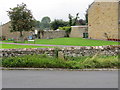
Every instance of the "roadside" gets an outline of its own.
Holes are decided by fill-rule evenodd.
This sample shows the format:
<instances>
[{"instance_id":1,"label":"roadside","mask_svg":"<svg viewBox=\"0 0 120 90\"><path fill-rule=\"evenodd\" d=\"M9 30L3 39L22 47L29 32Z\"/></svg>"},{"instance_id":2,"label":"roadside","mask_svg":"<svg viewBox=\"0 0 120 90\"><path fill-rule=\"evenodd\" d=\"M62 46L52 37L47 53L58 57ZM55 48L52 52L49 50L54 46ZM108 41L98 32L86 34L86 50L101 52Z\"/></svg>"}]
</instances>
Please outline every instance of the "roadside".
<instances>
[{"instance_id":1,"label":"roadside","mask_svg":"<svg viewBox=\"0 0 120 90\"><path fill-rule=\"evenodd\" d=\"M0 67L0 70L39 70L44 71L42 70L49 71L118 71L120 69L114 68L106 68L92 69L69 69L55 68L16 68L14 67L12 68Z\"/></svg>"},{"instance_id":2,"label":"roadside","mask_svg":"<svg viewBox=\"0 0 120 90\"><path fill-rule=\"evenodd\" d=\"M74 46L70 45L72 46L66 45L53 45L41 44L31 44L19 43L10 43L2 42L2 44L6 44L19 45L25 45L38 46L47 46L60 47L81 47L79 46Z\"/></svg>"}]
</instances>

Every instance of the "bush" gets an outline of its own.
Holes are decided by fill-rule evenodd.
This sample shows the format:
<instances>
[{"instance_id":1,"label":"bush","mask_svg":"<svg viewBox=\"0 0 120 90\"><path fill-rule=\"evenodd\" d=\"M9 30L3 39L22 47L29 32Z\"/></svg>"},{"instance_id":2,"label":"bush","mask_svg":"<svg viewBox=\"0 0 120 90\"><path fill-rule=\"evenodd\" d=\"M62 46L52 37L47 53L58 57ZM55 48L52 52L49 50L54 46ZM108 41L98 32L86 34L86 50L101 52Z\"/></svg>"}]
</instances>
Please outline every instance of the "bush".
<instances>
[{"instance_id":1,"label":"bush","mask_svg":"<svg viewBox=\"0 0 120 90\"><path fill-rule=\"evenodd\" d=\"M65 30L66 34L66 37L69 37L69 35L71 32L71 27L67 26L65 27L59 27L60 30Z\"/></svg>"},{"instance_id":2,"label":"bush","mask_svg":"<svg viewBox=\"0 0 120 90\"><path fill-rule=\"evenodd\" d=\"M2 66L5 67L27 67L42 68L65 68L76 69L91 68L118 68L116 67L120 66L120 61L118 61L118 56L101 56L95 55L91 57L92 56L88 56L84 57L85 56L79 57L68 57L68 59L67 60L59 59L61 58L52 57L45 55L27 55L23 56L19 56L13 57L2 58Z\"/></svg>"},{"instance_id":3,"label":"bush","mask_svg":"<svg viewBox=\"0 0 120 90\"><path fill-rule=\"evenodd\" d=\"M55 20L51 22L51 27L53 30L57 30L59 27L63 27L68 25L68 22L62 20L56 19Z\"/></svg>"}]
</instances>

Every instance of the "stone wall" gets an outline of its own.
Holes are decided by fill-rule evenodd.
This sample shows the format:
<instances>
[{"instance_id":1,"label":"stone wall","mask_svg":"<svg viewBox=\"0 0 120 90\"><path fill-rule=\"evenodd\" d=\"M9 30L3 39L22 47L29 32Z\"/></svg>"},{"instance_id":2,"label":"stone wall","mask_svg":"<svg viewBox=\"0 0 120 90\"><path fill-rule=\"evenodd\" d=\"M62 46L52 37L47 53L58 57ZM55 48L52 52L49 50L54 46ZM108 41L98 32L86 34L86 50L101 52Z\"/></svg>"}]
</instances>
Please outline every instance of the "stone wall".
<instances>
[{"instance_id":1,"label":"stone wall","mask_svg":"<svg viewBox=\"0 0 120 90\"><path fill-rule=\"evenodd\" d=\"M58 56L62 57L67 56L77 57L78 56L89 56L97 54L100 55L109 55L113 56L114 55L118 55L120 48L120 46L83 46L79 47L75 47L63 48L59 49L47 48L48 49L42 48L26 49L0 49L1 55L0 53L0 57L5 57L16 56L25 55L40 54L46 54L50 56L54 56L56 55L56 51L57 51Z\"/></svg>"},{"instance_id":2,"label":"stone wall","mask_svg":"<svg viewBox=\"0 0 120 90\"><path fill-rule=\"evenodd\" d=\"M65 37L66 36L66 32L63 30L55 30L57 31L51 30L47 30L45 31L44 31L43 35L39 35L41 36L41 39L49 39L58 38Z\"/></svg>"},{"instance_id":3,"label":"stone wall","mask_svg":"<svg viewBox=\"0 0 120 90\"><path fill-rule=\"evenodd\" d=\"M11 23L9 22L5 24L4 23L1 27L0 25L0 30L1 34L0 32L0 37L4 36L5 38L6 39L10 39L8 38L12 39L12 38L17 40L18 38L19 40L20 34L19 32L10 32L10 29ZM46 32L45 30L43 35L41 34L39 35L41 39L45 39L58 38L65 37L66 35L65 31L63 30L58 30L60 31L56 30L56 31L51 30L47 30ZM24 38L28 38L28 36L31 36L33 32L31 31L23 31L23 34Z\"/></svg>"},{"instance_id":4,"label":"stone wall","mask_svg":"<svg viewBox=\"0 0 120 90\"><path fill-rule=\"evenodd\" d=\"M92 4L88 11L88 28L89 38L98 39L113 39L120 40L119 36L120 30L120 24L117 22L119 22L120 10L119 11L120 7L120 4L118 0L112 0L110 3L109 0L107 1L109 2L99 2L102 1L103 0L99 0L99 1L98 3L97 1Z\"/></svg>"}]
</instances>

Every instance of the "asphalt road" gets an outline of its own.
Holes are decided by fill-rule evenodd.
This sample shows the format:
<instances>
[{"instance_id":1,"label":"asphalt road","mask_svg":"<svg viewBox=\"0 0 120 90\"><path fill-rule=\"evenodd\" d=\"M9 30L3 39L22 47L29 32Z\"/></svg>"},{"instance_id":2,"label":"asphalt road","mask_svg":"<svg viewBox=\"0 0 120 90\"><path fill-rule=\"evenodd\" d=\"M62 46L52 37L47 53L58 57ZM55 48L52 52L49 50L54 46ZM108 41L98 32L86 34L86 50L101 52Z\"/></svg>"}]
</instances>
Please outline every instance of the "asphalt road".
<instances>
[{"instance_id":1,"label":"asphalt road","mask_svg":"<svg viewBox=\"0 0 120 90\"><path fill-rule=\"evenodd\" d=\"M2 87L5 88L118 88L118 72L116 71L47 71L29 70L10 70L12 71L3 70L2 73Z\"/></svg>"}]
</instances>

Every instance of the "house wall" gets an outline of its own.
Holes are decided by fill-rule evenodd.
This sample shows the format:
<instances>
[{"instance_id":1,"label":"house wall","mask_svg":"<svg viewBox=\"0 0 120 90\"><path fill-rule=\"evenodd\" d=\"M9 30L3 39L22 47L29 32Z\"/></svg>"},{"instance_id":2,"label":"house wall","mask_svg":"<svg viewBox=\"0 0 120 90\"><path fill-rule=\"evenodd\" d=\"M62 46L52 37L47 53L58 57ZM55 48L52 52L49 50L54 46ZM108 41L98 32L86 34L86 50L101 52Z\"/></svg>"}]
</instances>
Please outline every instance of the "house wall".
<instances>
[{"instance_id":1,"label":"house wall","mask_svg":"<svg viewBox=\"0 0 120 90\"><path fill-rule=\"evenodd\" d=\"M10 25L11 25L9 21L8 23L7 23L3 25L2 24L2 29L0 29L1 33L1 36L0 37L4 36L6 39L10 39L8 38L13 39L11 38L15 39L18 39L20 37L20 33L18 32L10 32ZM51 31L44 31L44 35L42 35L40 34L41 39L45 39L56 38L65 37L66 35L65 31L63 30L55 31L49 30ZM28 32L28 31L24 32L23 33L24 38L29 38L27 37L32 35L32 31Z\"/></svg>"},{"instance_id":2,"label":"house wall","mask_svg":"<svg viewBox=\"0 0 120 90\"><path fill-rule=\"evenodd\" d=\"M86 26L72 26L72 31L71 29L70 37L79 37L83 38L83 33L87 33L88 31L88 27Z\"/></svg>"},{"instance_id":3,"label":"house wall","mask_svg":"<svg viewBox=\"0 0 120 90\"><path fill-rule=\"evenodd\" d=\"M118 12L119 10L118 14L119 16L118 19L119 17L118 23L119 21L118 30L118 37L120 40L120 2L119 5Z\"/></svg>"},{"instance_id":4,"label":"house wall","mask_svg":"<svg viewBox=\"0 0 120 90\"><path fill-rule=\"evenodd\" d=\"M118 17L119 19L118 14L119 9L118 11L119 3L117 2L94 2L89 9L88 14L88 28L89 38L96 39L107 39L106 34L105 36L105 32L109 38L112 39L120 39L118 38L118 34L120 31L118 29L118 27L119 25L120 26L119 24L118 26Z\"/></svg>"},{"instance_id":5,"label":"house wall","mask_svg":"<svg viewBox=\"0 0 120 90\"><path fill-rule=\"evenodd\" d=\"M10 39L8 38L13 39L11 38L18 39L20 37L20 33L18 32L10 32L10 27L11 23L9 22L7 23L2 25L2 37L3 35L6 39ZM23 32L24 39L25 38L26 38L30 35L32 34L29 32Z\"/></svg>"}]
</instances>

